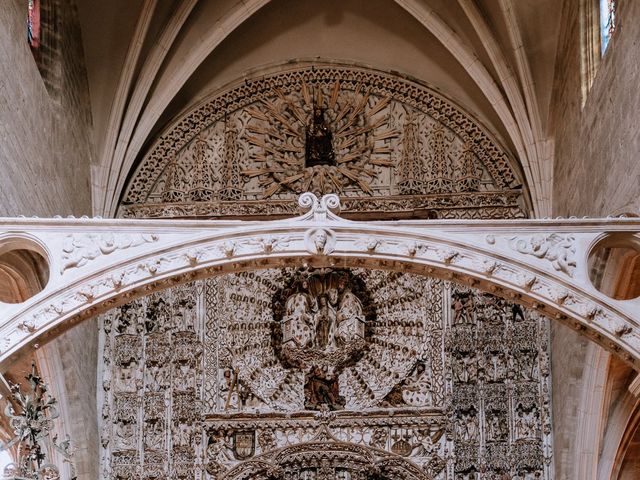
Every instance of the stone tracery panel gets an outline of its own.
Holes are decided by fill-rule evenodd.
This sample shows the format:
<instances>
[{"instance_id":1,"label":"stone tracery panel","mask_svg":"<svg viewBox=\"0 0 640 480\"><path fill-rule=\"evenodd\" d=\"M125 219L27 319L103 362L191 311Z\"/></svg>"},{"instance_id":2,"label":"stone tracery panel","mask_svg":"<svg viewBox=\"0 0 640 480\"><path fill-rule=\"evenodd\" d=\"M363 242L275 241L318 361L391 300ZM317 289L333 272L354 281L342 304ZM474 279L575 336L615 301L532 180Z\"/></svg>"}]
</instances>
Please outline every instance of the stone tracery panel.
<instances>
[{"instance_id":1,"label":"stone tracery panel","mask_svg":"<svg viewBox=\"0 0 640 480\"><path fill-rule=\"evenodd\" d=\"M285 72L263 75L210 99L187 114L166 131L141 161L123 197L120 214L129 217L234 216L288 215L294 213L296 196L308 190L318 194L339 193L345 202L344 213L382 212L388 215L415 214L445 218L499 218L525 216L526 209L514 161L472 116L427 87L399 76L361 68L332 65L299 65Z\"/></svg>"},{"instance_id":2,"label":"stone tracery panel","mask_svg":"<svg viewBox=\"0 0 640 480\"><path fill-rule=\"evenodd\" d=\"M102 478L196 478L309 479L430 478L550 478L551 439L547 322L535 313L487 294L439 280L414 275L362 269L282 270L274 269L211 278L146 297L114 310L102 317L103 385L102 420Z\"/></svg>"}]
</instances>

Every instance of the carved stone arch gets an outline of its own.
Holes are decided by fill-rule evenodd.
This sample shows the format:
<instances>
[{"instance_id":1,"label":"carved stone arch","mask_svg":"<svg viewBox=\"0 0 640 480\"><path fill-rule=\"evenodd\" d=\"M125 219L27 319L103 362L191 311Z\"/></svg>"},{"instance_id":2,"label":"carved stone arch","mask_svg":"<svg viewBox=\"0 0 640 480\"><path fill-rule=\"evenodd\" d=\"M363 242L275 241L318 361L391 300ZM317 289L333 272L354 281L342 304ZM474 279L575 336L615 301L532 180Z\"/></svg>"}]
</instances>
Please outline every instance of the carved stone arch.
<instances>
[{"instance_id":1,"label":"carved stone arch","mask_svg":"<svg viewBox=\"0 0 640 480\"><path fill-rule=\"evenodd\" d=\"M423 83L396 73L388 73L368 68L336 63L300 62L286 67L279 66L234 83L213 94L184 114L163 132L140 161L124 193L119 212L119 216L136 218L163 217L255 217L269 215L287 215L295 212L295 197L307 190L320 194L338 191L345 200L345 214L375 212L388 218L406 217L411 212L426 210L439 218L503 218L528 216L529 194L520 167L509 151L471 114ZM308 151L306 132L313 120L312 109L322 109L323 128L332 133L332 155L337 165L306 165L305 155ZM203 180L196 175L203 160L194 145L204 142L211 153L207 161L220 175L203 182L211 194L205 199L192 196L192 183L202 186ZM177 166L182 166L190 178L176 179ZM175 184L185 184L180 192Z\"/></svg>"},{"instance_id":2,"label":"carved stone arch","mask_svg":"<svg viewBox=\"0 0 640 480\"><path fill-rule=\"evenodd\" d=\"M222 473L223 477L232 480L249 480L253 479L266 480L276 480L279 476L280 472L279 469L272 464L265 460L257 459L249 460L236 467L232 471Z\"/></svg>"},{"instance_id":3,"label":"carved stone arch","mask_svg":"<svg viewBox=\"0 0 640 480\"><path fill-rule=\"evenodd\" d=\"M338 204L337 197L330 196L319 201L311 195L301 199L310 212L296 219L268 222L173 222L86 220L11 220L2 227L7 232L27 232L44 245L50 253L51 279L43 291L23 303L0 306L4 321L0 328L0 361L5 362L22 348L57 334L77 322L135 298L187 281L223 273L283 266L343 266L400 270L455 280L538 309L546 315L580 331L637 368L640 360L640 334L637 315L638 299L621 301L609 298L595 289L588 279L587 258L592 244L606 232L633 235L640 230L638 219L494 221L488 224L479 222L354 222L343 220L329 210Z\"/></svg>"},{"instance_id":4,"label":"carved stone arch","mask_svg":"<svg viewBox=\"0 0 640 480\"><path fill-rule=\"evenodd\" d=\"M297 480L301 472L308 470L321 473L316 477L329 479L340 478L335 472L343 471L349 474L351 480L391 480L399 478L406 480L431 480L432 476L402 456L374 448L328 438L323 440L316 440L295 445L278 450L240 464L229 471L223 473L220 477L232 480L275 480L286 479Z\"/></svg>"}]
</instances>

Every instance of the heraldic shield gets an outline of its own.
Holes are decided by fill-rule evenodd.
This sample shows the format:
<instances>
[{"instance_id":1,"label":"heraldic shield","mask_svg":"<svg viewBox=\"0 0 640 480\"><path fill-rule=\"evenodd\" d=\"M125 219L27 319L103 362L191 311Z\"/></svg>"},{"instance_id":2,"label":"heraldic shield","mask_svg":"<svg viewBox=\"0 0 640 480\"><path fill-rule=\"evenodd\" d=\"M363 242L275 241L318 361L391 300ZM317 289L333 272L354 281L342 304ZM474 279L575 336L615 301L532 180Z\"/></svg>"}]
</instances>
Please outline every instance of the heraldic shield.
<instances>
[{"instance_id":1,"label":"heraldic shield","mask_svg":"<svg viewBox=\"0 0 640 480\"><path fill-rule=\"evenodd\" d=\"M236 431L233 436L233 452L237 460L244 460L253 456L255 452L255 431Z\"/></svg>"}]
</instances>

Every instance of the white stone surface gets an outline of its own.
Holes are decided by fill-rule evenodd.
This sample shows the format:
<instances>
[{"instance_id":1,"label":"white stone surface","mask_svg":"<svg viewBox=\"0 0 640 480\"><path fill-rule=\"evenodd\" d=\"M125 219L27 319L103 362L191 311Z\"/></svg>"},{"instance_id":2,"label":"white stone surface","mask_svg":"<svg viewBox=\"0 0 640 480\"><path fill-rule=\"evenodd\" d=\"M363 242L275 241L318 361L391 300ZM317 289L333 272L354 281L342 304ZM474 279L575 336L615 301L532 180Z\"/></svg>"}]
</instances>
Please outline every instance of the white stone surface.
<instances>
[{"instance_id":1,"label":"white stone surface","mask_svg":"<svg viewBox=\"0 0 640 480\"><path fill-rule=\"evenodd\" d=\"M51 276L48 284L42 292L22 304L0 305L3 322L0 326L0 361L5 362L20 349L73 324L136 297L186 281L219 273L287 265L372 267L402 270L453 279L533 307L578 329L634 366L640 362L639 300L616 301L596 290L588 279L587 260L590 248L607 233L635 235L640 229L640 220L624 218L549 220L356 222L342 219L330 210L338 206L337 196L328 195L319 200L313 194L302 194L299 205L309 210L306 214L290 219L265 222L214 221L172 221L79 219L5 219L0 221L0 244L9 242L40 250L49 259Z\"/></svg>"}]
</instances>

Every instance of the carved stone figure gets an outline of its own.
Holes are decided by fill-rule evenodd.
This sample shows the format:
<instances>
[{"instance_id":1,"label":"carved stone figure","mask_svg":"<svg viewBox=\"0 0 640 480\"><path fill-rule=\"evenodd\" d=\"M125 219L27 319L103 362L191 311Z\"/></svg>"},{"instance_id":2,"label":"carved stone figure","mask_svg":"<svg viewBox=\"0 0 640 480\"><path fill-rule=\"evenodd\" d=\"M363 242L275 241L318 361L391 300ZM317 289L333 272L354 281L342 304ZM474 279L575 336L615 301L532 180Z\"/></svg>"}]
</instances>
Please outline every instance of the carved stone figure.
<instances>
[{"instance_id":1,"label":"carved stone figure","mask_svg":"<svg viewBox=\"0 0 640 480\"><path fill-rule=\"evenodd\" d=\"M306 130L305 153L305 167L311 167L321 165L335 165L335 155L333 149L333 135L325 119L325 112L323 108L316 106L313 110L312 118Z\"/></svg>"},{"instance_id":2,"label":"carved stone figure","mask_svg":"<svg viewBox=\"0 0 640 480\"><path fill-rule=\"evenodd\" d=\"M119 371L119 375L117 379L116 388L118 391L129 392L134 392L137 390L139 383L139 377L138 379L139 370L137 362L133 361L121 366Z\"/></svg>"},{"instance_id":3,"label":"carved stone figure","mask_svg":"<svg viewBox=\"0 0 640 480\"><path fill-rule=\"evenodd\" d=\"M195 301L191 298L185 298L179 300L174 311L176 312L174 321L177 329L183 331L194 331L195 313Z\"/></svg>"},{"instance_id":4,"label":"carved stone figure","mask_svg":"<svg viewBox=\"0 0 640 480\"><path fill-rule=\"evenodd\" d=\"M346 277L342 277L338 286L340 293L340 300L336 317L335 339L337 346L342 346L356 340L364 337L364 330L365 320L362 303L352 292L348 286Z\"/></svg>"},{"instance_id":5,"label":"carved stone figure","mask_svg":"<svg viewBox=\"0 0 640 480\"><path fill-rule=\"evenodd\" d=\"M461 412L458 418L457 431L459 437L463 442L472 443L477 443L479 440L479 426L477 412L472 406L470 409Z\"/></svg>"},{"instance_id":6,"label":"carved stone figure","mask_svg":"<svg viewBox=\"0 0 640 480\"><path fill-rule=\"evenodd\" d=\"M437 451L439 445L435 444L429 431L419 431L418 442L414 445L414 449L412 455L424 457L432 457Z\"/></svg>"},{"instance_id":7,"label":"carved stone figure","mask_svg":"<svg viewBox=\"0 0 640 480\"><path fill-rule=\"evenodd\" d=\"M475 381L477 379L478 363L478 359L477 355L469 352L465 352L463 353L457 353L453 371L454 375L454 380L461 383L467 383Z\"/></svg>"},{"instance_id":8,"label":"carved stone figure","mask_svg":"<svg viewBox=\"0 0 640 480\"><path fill-rule=\"evenodd\" d=\"M218 432L212 434L209 436L206 450L208 459L211 461L223 463L233 460L232 451L232 447L223 433Z\"/></svg>"},{"instance_id":9,"label":"carved stone figure","mask_svg":"<svg viewBox=\"0 0 640 480\"><path fill-rule=\"evenodd\" d=\"M188 390L195 387L195 380L194 369L190 365L185 363L175 365L173 372L173 377L174 387L178 390Z\"/></svg>"},{"instance_id":10,"label":"carved stone figure","mask_svg":"<svg viewBox=\"0 0 640 480\"><path fill-rule=\"evenodd\" d=\"M490 441L503 441L507 439L509 431L505 413L499 411L495 411L490 413L487 417L487 439Z\"/></svg>"},{"instance_id":11,"label":"carved stone figure","mask_svg":"<svg viewBox=\"0 0 640 480\"><path fill-rule=\"evenodd\" d=\"M308 293L296 293L287 299L285 316L282 321L283 325L283 342L285 343L291 340L302 349L308 347L313 343L315 336L315 327L313 315L313 310L317 308L315 302Z\"/></svg>"},{"instance_id":12,"label":"carved stone figure","mask_svg":"<svg viewBox=\"0 0 640 480\"><path fill-rule=\"evenodd\" d=\"M402 399L406 405L417 407L421 407L433 405L434 395L434 383L431 375L432 373L423 362L418 362L414 370L405 382L401 391Z\"/></svg>"},{"instance_id":13,"label":"carved stone figure","mask_svg":"<svg viewBox=\"0 0 640 480\"><path fill-rule=\"evenodd\" d=\"M334 251L336 244L336 235L331 229L319 228L310 228L305 234L305 246L308 252L318 255L329 255ZM316 201L315 209L308 213L318 219L327 218L327 214L328 210L326 205L323 206L321 201ZM332 208L339 208L339 199L337 202L337 207L329 207ZM329 215L333 215L331 212Z\"/></svg>"},{"instance_id":14,"label":"carved stone figure","mask_svg":"<svg viewBox=\"0 0 640 480\"><path fill-rule=\"evenodd\" d=\"M468 294L454 294L452 301L452 308L454 313L453 320L453 324L469 324L473 323L473 298Z\"/></svg>"},{"instance_id":15,"label":"carved stone figure","mask_svg":"<svg viewBox=\"0 0 640 480\"><path fill-rule=\"evenodd\" d=\"M170 369L168 365L162 365L154 363L146 366L145 371L145 380L147 387L150 391L156 391L165 388L168 384L169 380L169 376Z\"/></svg>"},{"instance_id":16,"label":"carved stone figure","mask_svg":"<svg viewBox=\"0 0 640 480\"><path fill-rule=\"evenodd\" d=\"M146 449L153 450L163 450L164 446L165 434L164 424L158 420L154 422L150 422L145 425L144 436L144 445Z\"/></svg>"},{"instance_id":17,"label":"carved stone figure","mask_svg":"<svg viewBox=\"0 0 640 480\"><path fill-rule=\"evenodd\" d=\"M192 438L194 434L193 426L185 421L177 422L174 432L173 441L175 446L187 446L191 445Z\"/></svg>"},{"instance_id":18,"label":"carved stone figure","mask_svg":"<svg viewBox=\"0 0 640 480\"><path fill-rule=\"evenodd\" d=\"M136 247L145 243L158 241L157 235L138 234L134 235L124 234L117 235L112 233L104 233L101 234L69 235L65 240L62 259L63 260L60 273L64 273L67 269L76 268L80 268L102 255L108 255L119 249L126 249Z\"/></svg>"},{"instance_id":19,"label":"carved stone figure","mask_svg":"<svg viewBox=\"0 0 640 480\"><path fill-rule=\"evenodd\" d=\"M332 410L344 409L345 399L340 396L338 379L335 373L331 367L313 367L306 377L305 390L305 408L313 410L317 410L324 406Z\"/></svg>"},{"instance_id":20,"label":"carved stone figure","mask_svg":"<svg viewBox=\"0 0 640 480\"><path fill-rule=\"evenodd\" d=\"M136 427L133 423L126 421L121 421L116 424L115 434L116 438L116 448L124 450L136 448Z\"/></svg>"},{"instance_id":21,"label":"carved stone figure","mask_svg":"<svg viewBox=\"0 0 640 480\"><path fill-rule=\"evenodd\" d=\"M514 303L512 306L512 321L519 321L517 320L523 321L525 320L524 313L522 307L519 305Z\"/></svg>"},{"instance_id":22,"label":"carved stone figure","mask_svg":"<svg viewBox=\"0 0 640 480\"><path fill-rule=\"evenodd\" d=\"M536 379L539 373L538 354L536 351L524 350L517 356L518 367L518 371L519 375L523 380L532 381Z\"/></svg>"},{"instance_id":23,"label":"carved stone figure","mask_svg":"<svg viewBox=\"0 0 640 480\"><path fill-rule=\"evenodd\" d=\"M537 434L537 428L539 417L537 406L526 407L521 404L516 408L515 425L515 431L516 437L522 439L531 437L535 438Z\"/></svg>"},{"instance_id":24,"label":"carved stone figure","mask_svg":"<svg viewBox=\"0 0 640 480\"><path fill-rule=\"evenodd\" d=\"M336 313L337 291L333 289L318 297L318 310L314 317L315 329L315 335L313 341L313 346L318 349L323 350L335 350L336 346L335 332L336 324Z\"/></svg>"},{"instance_id":25,"label":"carved stone figure","mask_svg":"<svg viewBox=\"0 0 640 480\"><path fill-rule=\"evenodd\" d=\"M508 366L508 361L505 354L502 352L490 352L490 356L485 366L485 374L488 381L497 382L505 380L507 376Z\"/></svg>"},{"instance_id":26,"label":"carved stone figure","mask_svg":"<svg viewBox=\"0 0 640 480\"><path fill-rule=\"evenodd\" d=\"M366 321L364 316L362 303L349 287L347 277L345 275L325 278L323 282L335 282L334 286L317 284L313 289L308 281L299 281L293 289L297 292L292 294L286 299L285 308L285 313L282 320L283 328L283 344L293 341L298 348L311 347L319 351L332 352L364 337L364 326Z\"/></svg>"},{"instance_id":27,"label":"carved stone figure","mask_svg":"<svg viewBox=\"0 0 640 480\"><path fill-rule=\"evenodd\" d=\"M565 236L558 234L552 234L547 236L537 235L525 239L517 238L513 238L511 242L513 248L517 251L521 253L534 256L538 258L548 260L552 265L555 270L560 271L572 277L576 265L575 254L576 248L574 244L576 240L571 236Z\"/></svg>"},{"instance_id":28,"label":"carved stone figure","mask_svg":"<svg viewBox=\"0 0 640 480\"><path fill-rule=\"evenodd\" d=\"M327 243L327 234L324 230L320 230L315 234L314 239L314 243L316 251L316 253L320 254L325 252L325 248Z\"/></svg>"}]
</instances>

